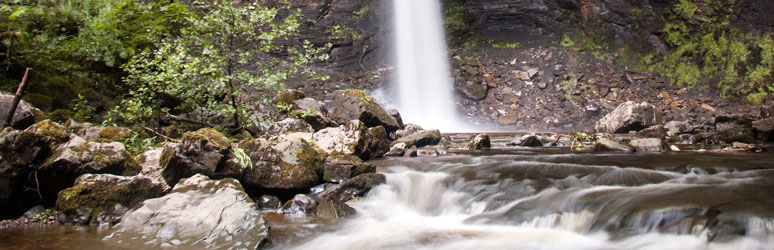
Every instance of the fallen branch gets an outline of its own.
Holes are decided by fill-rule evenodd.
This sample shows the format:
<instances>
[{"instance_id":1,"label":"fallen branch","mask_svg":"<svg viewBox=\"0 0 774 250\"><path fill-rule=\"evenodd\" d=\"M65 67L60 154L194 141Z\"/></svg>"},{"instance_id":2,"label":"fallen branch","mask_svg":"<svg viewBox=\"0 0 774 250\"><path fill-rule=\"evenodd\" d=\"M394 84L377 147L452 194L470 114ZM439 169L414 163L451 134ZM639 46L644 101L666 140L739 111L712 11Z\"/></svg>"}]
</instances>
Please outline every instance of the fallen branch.
<instances>
[{"instance_id":1,"label":"fallen branch","mask_svg":"<svg viewBox=\"0 0 774 250\"><path fill-rule=\"evenodd\" d=\"M186 118L169 114L168 115L167 113L163 119L170 121L175 121L188 123L209 127L215 127L216 125L200 121L198 121Z\"/></svg>"},{"instance_id":2,"label":"fallen branch","mask_svg":"<svg viewBox=\"0 0 774 250\"><path fill-rule=\"evenodd\" d=\"M26 84L28 77L28 76L31 69L30 67L26 68L25 73L18 87L10 108L8 112L8 114L5 121L4 120L1 127L0 125L0 128L5 128L6 126L10 126L11 123L14 115L19 103L21 100L23 93L24 88Z\"/></svg>"},{"instance_id":3,"label":"fallen branch","mask_svg":"<svg viewBox=\"0 0 774 250\"><path fill-rule=\"evenodd\" d=\"M142 126L143 129L147 131L156 135L157 136L172 142L178 143L180 141L171 138L160 133L148 127L144 126Z\"/></svg>"}]
</instances>

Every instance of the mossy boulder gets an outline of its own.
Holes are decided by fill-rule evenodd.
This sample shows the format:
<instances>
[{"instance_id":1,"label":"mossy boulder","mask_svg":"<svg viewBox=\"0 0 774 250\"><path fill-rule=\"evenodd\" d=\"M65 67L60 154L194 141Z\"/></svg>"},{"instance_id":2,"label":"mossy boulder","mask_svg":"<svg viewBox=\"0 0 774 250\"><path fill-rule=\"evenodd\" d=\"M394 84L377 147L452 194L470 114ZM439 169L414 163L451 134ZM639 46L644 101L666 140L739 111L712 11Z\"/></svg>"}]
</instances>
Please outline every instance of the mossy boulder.
<instances>
[{"instance_id":1,"label":"mossy boulder","mask_svg":"<svg viewBox=\"0 0 774 250\"><path fill-rule=\"evenodd\" d=\"M231 143L227 138L215 130L208 128L203 128L194 132L189 132L184 134L180 143L173 147L167 147L163 150L159 164L162 168L162 175L164 179L169 185L173 185L183 178L187 178L196 174L202 174L212 178L241 178L245 167L236 162L232 149Z\"/></svg>"},{"instance_id":2,"label":"mossy boulder","mask_svg":"<svg viewBox=\"0 0 774 250\"><path fill-rule=\"evenodd\" d=\"M107 143L101 142L87 141L80 137L73 137L70 141L57 147L47 159L37 168L37 178L40 184L40 191L43 196L45 202L56 197L58 192L73 185L77 177L86 174L110 174L131 176L140 173L141 168L138 163L128 152L122 143L114 142Z\"/></svg>"},{"instance_id":3,"label":"mossy boulder","mask_svg":"<svg viewBox=\"0 0 774 250\"><path fill-rule=\"evenodd\" d=\"M35 107L44 111L50 111L53 106L53 98L50 97L42 94L36 93L30 93L23 96L22 100L30 104Z\"/></svg>"},{"instance_id":4,"label":"mossy boulder","mask_svg":"<svg viewBox=\"0 0 774 250\"><path fill-rule=\"evenodd\" d=\"M242 181L245 185L265 189L299 190L310 188L321 183L321 179L323 172L323 165L324 155L320 154L315 148L306 141L300 138L288 138L290 139L277 141L272 144L264 139L250 139L242 141L239 145L251 159L253 163L253 167L245 171Z\"/></svg>"},{"instance_id":5,"label":"mossy boulder","mask_svg":"<svg viewBox=\"0 0 774 250\"><path fill-rule=\"evenodd\" d=\"M371 145L373 136L364 124L364 123L358 120L352 120L341 126L333 128L327 128L314 133L313 137L314 143L328 154L335 155L352 155L357 156L364 160L370 159L371 155Z\"/></svg>"},{"instance_id":6,"label":"mossy boulder","mask_svg":"<svg viewBox=\"0 0 774 250\"><path fill-rule=\"evenodd\" d=\"M369 146L369 159L377 158L381 157L390 150L391 142L386 130L383 126L376 126L368 129L368 134L370 135Z\"/></svg>"},{"instance_id":7,"label":"mossy boulder","mask_svg":"<svg viewBox=\"0 0 774 250\"><path fill-rule=\"evenodd\" d=\"M106 243L124 248L162 248L166 246L173 246L184 249L224 249L236 246L246 249L259 249L267 243L269 235L269 229L256 204L245 192L239 181L229 178L213 180L199 173L177 183L169 194L158 198L146 200L139 206L126 213L119 223L108 232L109 236L104 239Z\"/></svg>"},{"instance_id":8,"label":"mossy boulder","mask_svg":"<svg viewBox=\"0 0 774 250\"><path fill-rule=\"evenodd\" d=\"M122 127L111 126L107 126L100 130L98 133L99 138L111 141L123 141L130 137L131 137L132 133L131 129Z\"/></svg>"},{"instance_id":9,"label":"mossy boulder","mask_svg":"<svg viewBox=\"0 0 774 250\"><path fill-rule=\"evenodd\" d=\"M360 120L368 127L382 126L390 133L400 129L400 125L395 118L390 115L385 109L376 102L362 90L338 90L332 93L332 107L330 111L330 118L335 122L339 124L344 124L352 120Z\"/></svg>"},{"instance_id":10,"label":"mossy boulder","mask_svg":"<svg viewBox=\"0 0 774 250\"><path fill-rule=\"evenodd\" d=\"M275 104L283 103L288 104L292 104L294 101L305 98L306 96L304 93L298 90L290 89L280 93L272 99Z\"/></svg>"},{"instance_id":11,"label":"mossy boulder","mask_svg":"<svg viewBox=\"0 0 774 250\"><path fill-rule=\"evenodd\" d=\"M59 221L67 223L99 225L112 225L120 221L121 216L131 208L145 200L162 196L165 187L163 183L155 181L148 177L142 176L129 177L106 174L86 174L77 178L74 186L60 191L56 203L56 207L59 212Z\"/></svg>"},{"instance_id":12,"label":"mossy boulder","mask_svg":"<svg viewBox=\"0 0 774 250\"><path fill-rule=\"evenodd\" d=\"M17 107L12 120L11 121L10 126L16 129L25 129L34 124L41 119L41 117L46 115L36 108L25 101L20 101ZM4 93L0 93L0 121L4 122L6 120L14 98L14 96L9 94Z\"/></svg>"},{"instance_id":13,"label":"mossy boulder","mask_svg":"<svg viewBox=\"0 0 774 250\"><path fill-rule=\"evenodd\" d=\"M283 214L291 216L300 216L319 217L334 220L349 217L355 214L355 210L344 203L334 199L326 199L314 196L303 194L298 194L284 205L282 210Z\"/></svg>"}]
</instances>

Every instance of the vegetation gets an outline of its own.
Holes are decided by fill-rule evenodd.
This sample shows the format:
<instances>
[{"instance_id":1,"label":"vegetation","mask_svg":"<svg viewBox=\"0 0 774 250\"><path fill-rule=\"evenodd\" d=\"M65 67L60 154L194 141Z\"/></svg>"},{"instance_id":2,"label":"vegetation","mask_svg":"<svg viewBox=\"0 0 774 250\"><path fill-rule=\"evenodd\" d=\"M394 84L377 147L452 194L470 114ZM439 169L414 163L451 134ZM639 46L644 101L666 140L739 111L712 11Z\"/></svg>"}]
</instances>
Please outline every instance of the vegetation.
<instances>
[{"instance_id":1,"label":"vegetation","mask_svg":"<svg viewBox=\"0 0 774 250\"><path fill-rule=\"evenodd\" d=\"M751 102L757 103L774 91L774 80L771 73L774 68L774 48L771 34L747 32L741 30L730 24L734 17L736 1L680 0L669 17L663 29L666 41L673 49L656 68L661 74L679 86L692 87L706 87L713 83L721 90L722 95L743 95Z\"/></svg>"}]
</instances>

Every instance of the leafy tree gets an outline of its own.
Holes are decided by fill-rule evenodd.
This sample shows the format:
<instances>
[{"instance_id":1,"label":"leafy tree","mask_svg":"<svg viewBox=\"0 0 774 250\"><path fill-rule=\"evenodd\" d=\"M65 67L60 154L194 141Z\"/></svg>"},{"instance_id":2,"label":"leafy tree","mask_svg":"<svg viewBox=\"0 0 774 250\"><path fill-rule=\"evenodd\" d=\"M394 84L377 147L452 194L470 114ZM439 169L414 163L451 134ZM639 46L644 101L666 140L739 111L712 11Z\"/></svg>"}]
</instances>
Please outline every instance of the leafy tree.
<instances>
[{"instance_id":1,"label":"leafy tree","mask_svg":"<svg viewBox=\"0 0 774 250\"><path fill-rule=\"evenodd\" d=\"M284 81L299 74L315 78L324 78L313 72L309 66L314 61L327 59L328 55L323 52L325 47L316 47L307 41L295 41L298 34L300 12L296 11L283 18L277 16L279 9L252 3L241 6L234 5L231 1L217 0L208 3L194 1L191 6L197 15L187 17L188 26L182 29L180 36L165 39L135 56L123 68L129 74L124 80L132 89L119 114L126 120L146 120L154 114L168 112L170 108L199 112L203 115L204 111L218 111L231 117L234 129L247 125L254 125L260 122L243 119L248 111L244 106L256 104L237 98L247 91L254 93L267 93L284 88ZM161 104L171 98L180 102L174 107L167 107ZM280 9L289 9L286 5Z\"/></svg>"}]
</instances>

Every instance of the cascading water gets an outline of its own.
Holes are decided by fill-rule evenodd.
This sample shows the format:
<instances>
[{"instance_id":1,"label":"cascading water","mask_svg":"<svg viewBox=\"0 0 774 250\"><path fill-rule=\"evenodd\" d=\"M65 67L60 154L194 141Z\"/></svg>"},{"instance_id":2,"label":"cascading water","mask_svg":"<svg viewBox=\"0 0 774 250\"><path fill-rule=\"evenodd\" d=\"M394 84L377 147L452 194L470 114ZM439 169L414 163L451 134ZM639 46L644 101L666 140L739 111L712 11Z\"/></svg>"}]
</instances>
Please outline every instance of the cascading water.
<instances>
[{"instance_id":1,"label":"cascading water","mask_svg":"<svg viewBox=\"0 0 774 250\"><path fill-rule=\"evenodd\" d=\"M437 158L390 160L386 168L387 184L375 187L367 197L351 204L359 214L326 232L293 246L279 246L283 249L478 249L655 250L774 250L774 222L769 201L773 195L764 191L774 187L774 171L767 169L744 170L744 165L755 165L755 159L741 159L731 164L740 167L733 171L722 171L726 166L709 168L714 174L689 171L677 172L635 167L623 168L609 165L608 156L556 155L539 155L501 156L453 156ZM671 159L658 167L670 168L694 161ZM579 163L584 161L592 161L603 165ZM640 159L645 163L655 160Z\"/></svg>"},{"instance_id":2,"label":"cascading water","mask_svg":"<svg viewBox=\"0 0 774 250\"><path fill-rule=\"evenodd\" d=\"M403 120L409 123L418 124L426 128L439 129L445 132L460 132L466 128L457 117L453 95L453 80L451 76L442 21L440 4L438 0L392 0L395 11L394 19L395 27L395 49L397 64L395 79L398 91L398 104Z\"/></svg>"}]
</instances>

